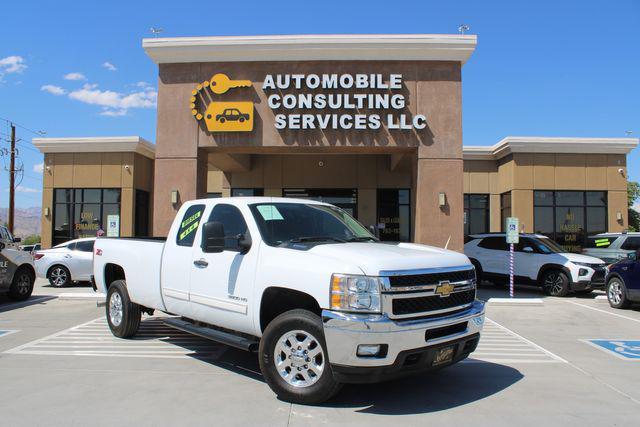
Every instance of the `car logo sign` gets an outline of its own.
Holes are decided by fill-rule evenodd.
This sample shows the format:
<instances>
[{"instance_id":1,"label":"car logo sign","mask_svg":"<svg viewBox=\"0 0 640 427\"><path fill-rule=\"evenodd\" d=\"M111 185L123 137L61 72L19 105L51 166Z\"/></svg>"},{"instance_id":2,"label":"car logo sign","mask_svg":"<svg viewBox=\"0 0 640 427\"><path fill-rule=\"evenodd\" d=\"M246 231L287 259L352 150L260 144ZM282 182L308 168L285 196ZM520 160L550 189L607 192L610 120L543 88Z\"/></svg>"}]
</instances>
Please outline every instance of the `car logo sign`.
<instances>
[{"instance_id":1,"label":"car logo sign","mask_svg":"<svg viewBox=\"0 0 640 427\"><path fill-rule=\"evenodd\" d=\"M455 287L454 285L450 284L450 282L446 281L441 281L437 287L435 289L434 293L442 298L450 296L450 295L453 291Z\"/></svg>"}]
</instances>

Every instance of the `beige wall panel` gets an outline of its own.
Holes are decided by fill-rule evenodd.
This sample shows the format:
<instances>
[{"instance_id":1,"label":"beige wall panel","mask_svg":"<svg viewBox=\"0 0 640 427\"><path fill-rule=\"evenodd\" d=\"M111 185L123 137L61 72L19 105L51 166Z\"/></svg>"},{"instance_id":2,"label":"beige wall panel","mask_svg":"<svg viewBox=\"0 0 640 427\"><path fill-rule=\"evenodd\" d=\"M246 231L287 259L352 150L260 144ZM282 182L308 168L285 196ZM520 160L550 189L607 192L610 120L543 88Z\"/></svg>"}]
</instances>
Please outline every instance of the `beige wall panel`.
<instances>
[{"instance_id":1,"label":"beige wall panel","mask_svg":"<svg viewBox=\"0 0 640 427\"><path fill-rule=\"evenodd\" d=\"M151 191L153 183L153 160L150 159L135 152L134 186L135 188L147 191Z\"/></svg>"},{"instance_id":2,"label":"beige wall panel","mask_svg":"<svg viewBox=\"0 0 640 427\"><path fill-rule=\"evenodd\" d=\"M134 210L134 190L131 188L123 188L121 194L121 208L120 227L121 237L132 237L134 228L133 226Z\"/></svg>"},{"instance_id":3,"label":"beige wall panel","mask_svg":"<svg viewBox=\"0 0 640 427\"><path fill-rule=\"evenodd\" d=\"M469 172L469 193L487 194L490 192L489 177L489 173L485 172Z\"/></svg>"},{"instance_id":4,"label":"beige wall panel","mask_svg":"<svg viewBox=\"0 0 640 427\"><path fill-rule=\"evenodd\" d=\"M496 194L490 194L490 232L501 232L501 214L500 195Z\"/></svg>"},{"instance_id":5,"label":"beige wall panel","mask_svg":"<svg viewBox=\"0 0 640 427\"><path fill-rule=\"evenodd\" d=\"M122 160L122 153L102 153L101 165L102 185L104 187L121 187L122 183L122 173L123 169Z\"/></svg>"},{"instance_id":6,"label":"beige wall panel","mask_svg":"<svg viewBox=\"0 0 640 427\"><path fill-rule=\"evenodd\" d=\"M53 176L55 160L54 159L56 154L50 153L44 154L43 181L43 188L49 188L53 187L54 180ZM47 166L49 168L47 171Z\"/></svg>"},{"instance_id":7,"label":"beige wall panel","mask_svg":"<svg viewBox=\"0 0 640 427\"><path fill-rule=\"evenodd\" d=\"M41 240L42 248L50 248L52 244L52 232L53 198L53 189L49 188L44 188L42 195L42 206L41 229ZM49 208L49 216L44 215L45 208Z\"/></svg>"},{"instance_id":8,"label":"beige wall panel","mask_svg":"<svg viewBox=\"0 0 640 427\"><path fill-rule=\"evenodd\" d=\"M534 221L533 218L533 190L512 190L511 194L512 196L512 215L519 218L520 228L524 227L524 231L529 233L533 232Z\"/></svg>"},{"instance_id":9,"label":"beige wall panel","mask_svg":"<svg viewBox=\"0 0 640 427\"><path fill-rule=\"evenodd\" d=\"M607 155L607 184L609 190L622 190L626 191L627 185L626 155ZM619 169L623 169L623 173L619 173Z\"/></svg>"},{"instance_id":10,"label":"beige wall panel","mask_svg":"<svg viewBox=\"0 0 640 427\"><path fill-rule=\"evenodd\" d=\"M59 188L68 188L73 187L73 180L74 158L73 153L56 153L54 160L55 164L51 167L54 169L53 176L53 186Z\"/></svg>"},{"instance_id":11,"label":"beige wall panel","mask_svg":"<svg viewBox=\"0 0 640 427\"><path fill-rule=\"evenodd\" d=\"M136 172L135 163L135 153L128 152L126 153L122 153L122 164L121 168L122 172L122 188L132 188L134 185L134 176ZM129 169L125 169L125 165L129 165Z\"/></svg>"},{"instance_id":12,"label":"beige wall panel","mask_svg":"<svg viewBox=\"0 0 640 427\"><path fill-rule=\"evenodd\" d=\"M357 158L358 188L362 188L373 189L377 188L378 174L378 169L377 156L369 155L358 155Z\"/></svg>"},{"instance_id":13,"label":"beige wall panel","mask_svg":"<svg viewBox=\"0 0 640 427\"><path fill-rule=\"evenodd\" d=\"M519 189L532 189L534 184L534 158L533 154L525 153L517 153L513 155L514 161L514 169L513 176L514 182L513 187Z\"/></svg>"},{"instance_id":14,"label":"beige wall panel","mask_svg":"<svg viewBox=\"0 0 640 427\"><path fill-rule=\"evenodd\" d=\"M254 155L251 160L251 170L244 172L231 172L231 188L264 188L264 156L260 156Z\"/></svg>"},{"instance_id":15,"label":"beige wall panel","mask_svg":"<svg viewBox=\"0 0 640 427\"><path fill-rule=\"evenodd\" d=\"M280 188L265 188L264 191L264 196L269 197L281 197L282 195L282 189Z\"/></svg>"},{"instance_id":16,"label":"beige wall panel","mask_svg":"<svg viewBox=\"0 0 640 427\"><path fill-rule=\"evenodd\" d=\"M465 194L470 193L470 189L469 191L470 185L470 173L468 172L463 172L463 191Z\"/></svg>"},{"instance_id":17,"label":"beige wall panel","mask_svg":"<svg viewBox=\"0 0 640 427\"><path fill-rule=\"evenodd\" d=\"M384 156L376 156L377 170L377 179L379 188L410 188L412 183L410 170L407 170L400 168L395 171L390 170L389 156L382 155Z\"/></svg>"},{"instance_id":18,"label":"beige wall panel","mask_svg":"<svg viewBox=\"0 0 640 427\"><path fill-rule=\"evenodd\" d=\"M220 192L221 194L223 187L223 172L218 170L214 170L210 169L207 175L207 193Z\"/></svg>"},{"instance_id":19,"label":"beige wall panel","mask_svg":"<svg viewBox=\"0 0 640 427\"><path fill-rule=\"evenodd\" d=\"M444 247L450 238L449 248L461 252L463 248L463 184L462 180L463 172L462 160L452 159L419 159L417 163L414 233L414 242ZM441 209L438 205L438 196L439 192L445 192L447 199L447 205Z\"/></svg>"},{"instance_id":20,"label":"beige wall panel","mask_svg":"<svg viewBox=\"0 0 640 427\"><path fill-rule=\"evenodd\" d=\"M586 154L586 190L607 190L607 156L603 154Z\"/></svg>"},{"instance_id":21,"label":"beige wall panel","mask_svg":"<svg viewBox=\"0 0 640 427\"><path fill-rule=\"evenodd\" d=\"M556 188L555 179L555 154L541 153L534 154L533 177L533 188L543 190L551 190Z\"/></svg>"},{"instance_id":22,"label":"beige wall panel","mask_svg":"<svg viewBox=\"0 0 640 427\"><path fill-rule=\"evenodd\" d=\"M376 215L377 207L377 189L372 189L358 188L358 220L367 227L371 225L376 225L377 221Z\"/></svg>"},{"instance_id":23,"label":"beige wall panel","mask_svg":"<svg viewBox=\"0 0 640 427\"><path fill-rule=\"evenodd\" d=\"M555 183L557 190L584 190L586 186L586 156L582 154L556 154Z\"/></svg>"},{"instance_id":24,"label":"beige wall panel","mask_svg":"<svg viewBox=\"0 0 640 427\"><path fill-rule=\"evenodd\" d=\"M73 181L73 186L76 188L98 188L102 186L101 177L101 168L98 166L101 165L101 153L75 153L74 156Z\"/></svg>"},{"instance_id":25,"label":"beige wall panel","mask_svg":"<svg viewBox=\"0 0 640 427\"><path fill-rule=\"evenodd\" d=\"M498 168L497 187L498 193L503 193L509 191L513 188L513 168L514 164L513 160L511 156L507 156L499 161Z\"/></svg>"},{"instance_id":26,"label":"beige wall panel","mask_svg":"<svg viewBox=\"0 0 640 427\"><path fill-rule=\"evenodd\" d=\"M628 228L628 218L627 191L608 191L608 232L619 232ZM619 211L622 215L622 221L617 221L617 214Z\"/></svg>"},{"instance_id":27,"label":"beige wall panel","mask_svg":"<svg viewBox=\"0 0 640 427\"><path fill-rule=\"evenodd\" d=\"M263 164L264 188L273 188L278 189L282 188L282 178L284 171L283 172L282 156L278 155L267 155L263 157Z\"/></svg>"}]
</instances>

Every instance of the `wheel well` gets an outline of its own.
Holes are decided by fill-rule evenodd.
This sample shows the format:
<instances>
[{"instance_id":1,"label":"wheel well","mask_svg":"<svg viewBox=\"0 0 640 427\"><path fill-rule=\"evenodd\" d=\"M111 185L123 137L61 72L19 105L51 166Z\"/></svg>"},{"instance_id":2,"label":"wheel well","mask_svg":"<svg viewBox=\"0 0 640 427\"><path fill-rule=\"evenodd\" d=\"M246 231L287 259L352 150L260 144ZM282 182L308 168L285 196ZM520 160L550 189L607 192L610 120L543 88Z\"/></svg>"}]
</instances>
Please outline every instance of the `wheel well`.
<instances>
[{"instance_id":1,"label":"wheel well","mask_svg":"<svg viewBox=\"0 0 640 427\"><path fill-rule=\"evenodd\" d=\"M537 281L541 282L544 275L544 274L550 270L559 270L563 272L567 275L570 282L572 281L572 279L571 272L565 267L561 265L555 264L546 264L541 267L538 274Z\"/></svg>"},{"instance_id":2,"label":"wheel well","mask_svg":"<svg viewBox=\"0 0 640 427\"><path fill-rule=\"evenodd\" d=\"M305 309L321 316L321 310L319 304L311 295L290 289L278 287L269 287L264 292L262 296L260 312L260 321L261 331L264 331L269 323L278 316L283 313L295 309Z\"/></svg>"},{"instance_id":3,"label":"wheel well","mask_svg":"<svg viewBox=\"0 0 640 427\"><path fill-rule=\"evenodd\" d=\"M117 280L126 280L124 271L122 267L116 264L110 263L105 265L104 272L104 279L105 287L107 290L112 283Z\"/></svg>"},{"instance_id":4,"label":"wheel well","mask_svg":"<svg viewBox=\"0 0 640 427\"><path fill-rule=\"evenodd\" d=\"M608 284L611 279L616 278L623 282L624 285L624 280L620 275L620 274L614 272L609 274L606 279L606 283L604 284Z\"/></svg>"}]
</instances>

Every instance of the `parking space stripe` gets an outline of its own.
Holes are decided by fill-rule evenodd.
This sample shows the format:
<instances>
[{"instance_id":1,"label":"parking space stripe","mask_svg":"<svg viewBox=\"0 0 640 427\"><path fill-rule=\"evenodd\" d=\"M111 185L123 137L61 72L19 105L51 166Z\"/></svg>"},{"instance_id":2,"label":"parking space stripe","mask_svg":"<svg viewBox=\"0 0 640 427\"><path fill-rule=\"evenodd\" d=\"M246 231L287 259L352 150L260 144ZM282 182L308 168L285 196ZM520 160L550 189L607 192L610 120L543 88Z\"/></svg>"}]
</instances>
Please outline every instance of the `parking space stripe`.
<instances>
[{"instance_id":1,"label":"parking space stripe","mask_svg":"<svg viewBox=\"0 0 640 427\"><path fill-rule=\"evenodd\" d=\"M564 301L564 302L585 308L591 310L624 319L629 320L640 323L640 319L638 319L604 310L571 301Z\"/></svg>"}]
</instances>

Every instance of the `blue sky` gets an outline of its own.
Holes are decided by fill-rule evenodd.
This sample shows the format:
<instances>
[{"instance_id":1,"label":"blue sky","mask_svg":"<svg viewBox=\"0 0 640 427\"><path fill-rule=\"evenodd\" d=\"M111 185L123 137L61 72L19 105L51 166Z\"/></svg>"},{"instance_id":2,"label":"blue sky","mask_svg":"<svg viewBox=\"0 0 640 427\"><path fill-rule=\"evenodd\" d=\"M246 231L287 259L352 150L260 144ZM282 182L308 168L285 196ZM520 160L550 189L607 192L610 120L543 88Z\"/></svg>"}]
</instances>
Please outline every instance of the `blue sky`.
<instances>
[{"instance_id":1,"label":"blue sky","mask_svg":"<svg viewBox=\"0 0 640 427\"><path fill-rule=\"evenodd\" d=\"M45 130L48 136L86 136L139 135L154 142L156 123L154 101L158 69L143 52L140 39L151 36L149 27L163 27L163 36L338 33L456 33L460 23L468 24L479 39L477 50L463 69L463 132L465 145L491 145L508 135L608 137L622 137L628 129L640 137L640 0L596 1L394 1L261 1L184 3L157 1L61 2L9 2L3 5L3 21L0 27L0 115L34 131ZM40 206L41 173L37 171L43 157L28 143L36 134L18 127L20 153L26 172L17 196L17 207ZM631 180L640 180L640 155L638 148L629 156L629 173ZM8 173L0 172L0 207L8 206ZM0 120L0 139L7 139L8 127ZM9 145L0 140L0 149Z\"/></svg>"}]
</instances>

